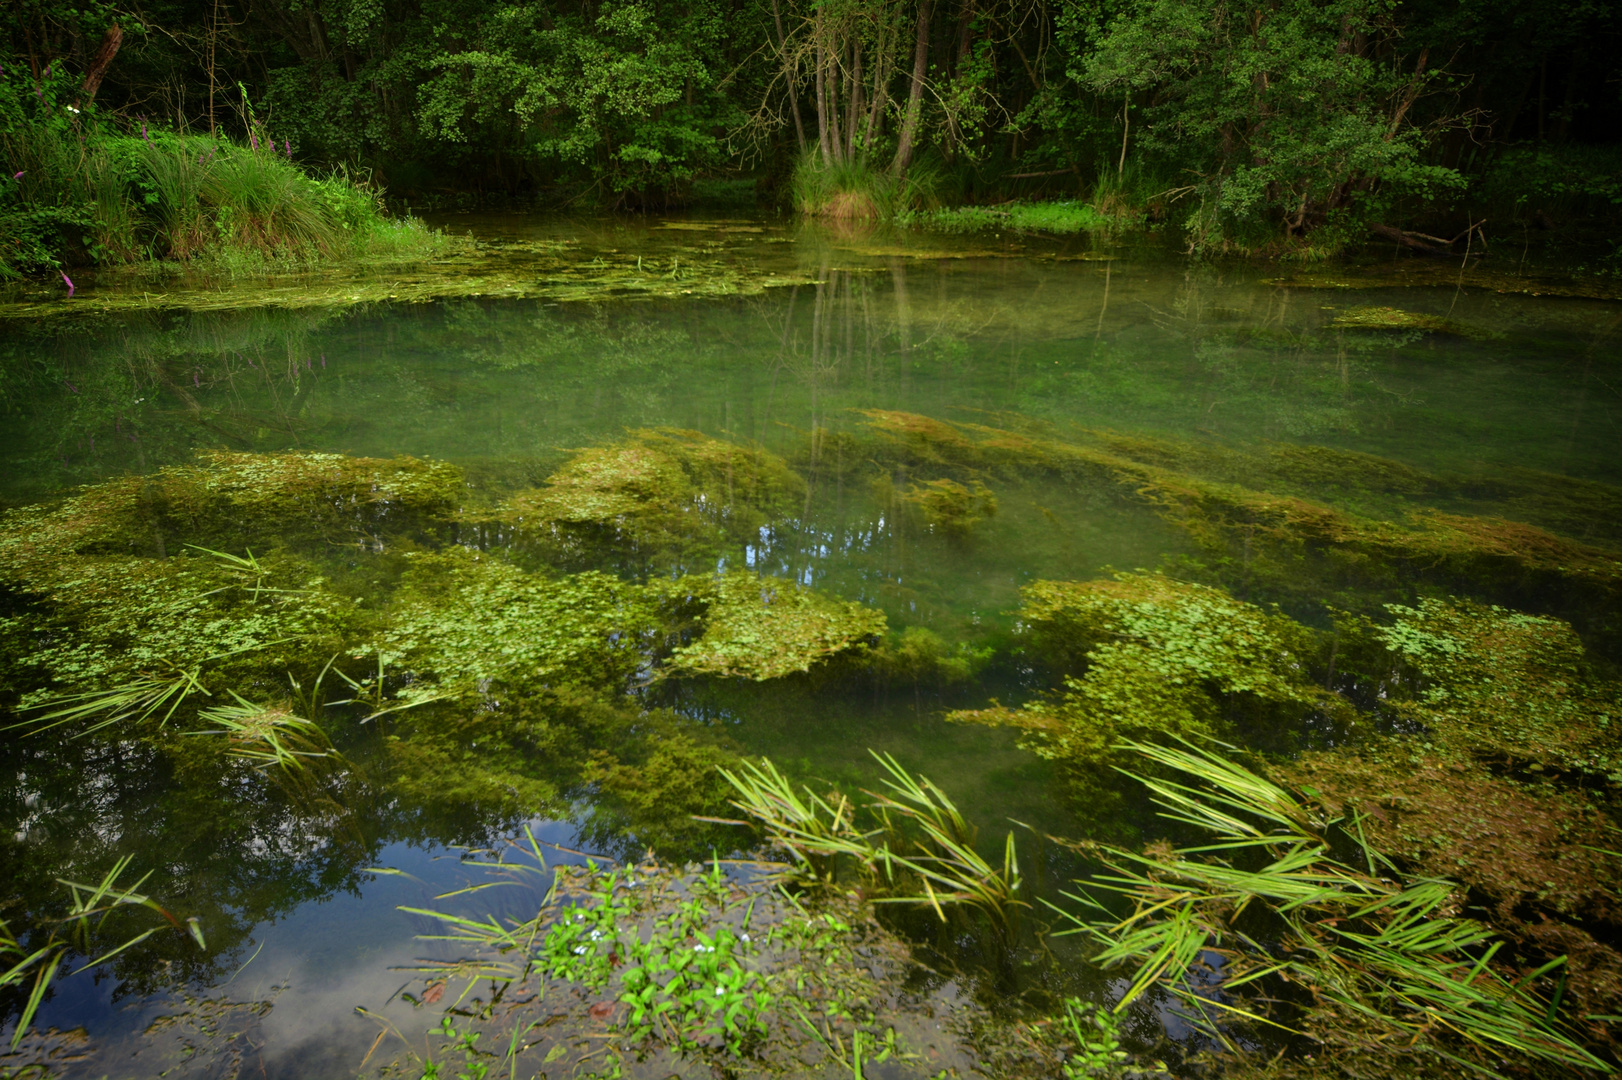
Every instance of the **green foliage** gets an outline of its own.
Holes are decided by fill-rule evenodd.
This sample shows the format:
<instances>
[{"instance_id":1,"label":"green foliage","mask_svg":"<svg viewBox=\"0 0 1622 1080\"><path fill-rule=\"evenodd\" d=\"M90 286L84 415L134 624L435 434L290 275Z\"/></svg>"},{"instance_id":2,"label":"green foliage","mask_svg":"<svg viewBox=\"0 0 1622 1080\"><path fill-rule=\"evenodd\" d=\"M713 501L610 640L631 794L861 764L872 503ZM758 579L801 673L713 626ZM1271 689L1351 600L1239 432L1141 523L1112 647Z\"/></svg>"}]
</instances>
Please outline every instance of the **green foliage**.
<instances>
[{"instance_id":1,"label":"green foliage","mask_svg":"<svg viewBox=\"0 0 1622 1080\"><path fill-rule=\"evenodd\" d=\"M591 907L565 906L538 945L532 964L551 977L566 979L599 993L614 979L620 992L616 998L629 1007L623 1023L632 1040L655 1036L684 1050L696 1049L701 1042L717 1039L735 1054L749 1037L765 1029L760 1016L775 1000L757 972L743 966L754 950L748 931L735 932L729 925L712 926L707 906L699 900L679 905L667 916L654 919L645 939L632 900L615 896L619 875L611 872L603 882L599 903ZM725 891L718 866L705 891L713 895Z\"/></svg>"},{"instance_id":2,"label":"green foliage","mask_svg":"<svg viewBox=\"0 0 1622 1080\"><path fill-rule=\"evenodd\" d=\"M1485 1076L1497 1076L1501 1058L1608 1072L1609 1067L1581 1046L1561 1015L1559 997L1545 998L1537 987L1564 959L1522 975L1495 961L1504 943L1477 922L1460 916L1455 886L1442 879L1405 880L1364 835L1358 818L1331 818L1311 795L1290 792L1214 753L1199 749L1131 744L1131 748L1177 778L1142 781L1170 820L1203 834L1199 845L1180 849L1163 842L1141 854L1111 847L1098 850L1111 871L1092 880L1095 886L1131 901L1128 915L1068 916L1101 946L1100 963L1128 968L1132 982L1114 1011L1157 991L1174 997L1197 1023L1235 1058L1248 1058L1245 1035L1276 1027L1305 1034L1324 1052L1352 1053L1397 1075L1436 1058Z\"/></svg>"},{"instance_id":3,"label":"green foliage","mask_svg":"<svg viewBox=\"0 0 1622 1080\"><path fill-rule=\"evenodd\" d=\"M836 221L872 221L893 219L904 224L913 222L918 214L938 203L939 177L924 164L913 168L900 178L863 160L844 160L825 164L817 153L809 151L799 157L790 181L790 195L793 206L799 212Z\"/></svg>"},{"instance_id":4,"label":"green foliage","mask_svg":"<svg viewBox=\"0 0 1622 1080\"><path fill-rule=\"evenodd\" d=\"M707 3L664 9L637 1L565 13L528 5L504 5L481 14L466 45L436 54L427 66L436 73L420 86L418 114L424 135L452 144L495 143L522 157L532 168L579 167L616 202L655 205L684 197L701 171L720 162L725 146L718 132L741 121L742 113L719 89L722 75L712 60L727 24L722 9Z\"/></svg>"},{"instance_id":5,"label":"green foliage","mask_svg":"<svg viewBox=\"0 0 1622 1080\"><path fill-rule=\"evenodd\" d=\"M31 79L13 62L0 75L0 150L10 169L0 189L0 279L86 261L114 264L152 258L229 260L241 254L302 260L374 253L373 235L385 236L396 250L403 235L414 236L418 255L436 245L418 224L403 232L386 218L378 193L342 172L317 180L291 158L290 142L278 142L249 115L248 147L221 137L193 136L151 127L142 120L138 134L88 107L80 109L78 90L63 68L43 80Z\"/></svg>"},{"instance_id":6,"label":"green foliage","mask_svg":"<svg viewBox=\"0 0 1622 1080\"><path fill-rule=\"evenodd\" d=\"M1078 201L1028 202L1015 201L991 206L965 206L907 213L898 218L900 223L948 233L963 233L987 231L1040 232L1064 235L1105 230L1116 225L1115 219L1100 212L1092 204Z\"/></svg>"},{"instance_id":7,"label":"green foliage","mask_svg":"<svg viewBox=\"0 0 1622 1080\"><path fill-rule=\"evenodd\" d=\"M1064 1000L1063 1033L1074 1041L1076 1048L1063 1062L1065 1080L1100 1080L1121 1076L1126 1072L1129 1054L1121 1048L1119 1023L1114 1012L1074 998Z\"/></svg>"},{"instance_id":8,"label":"green foliage","mask_svg":"<svg viewBox=\"0 0 1622 1080\"><path fill-rule=\"evenodd\" d=\"M1397 40L1393 5L1383 0L1341 0L1335 3L1223 4L1208 0L1154 0L1113 11L1073 4L1067 17L1091 39L1092 49L1074 60L1068 74L1099 93L1152 101L1140 109L1142 146L1198 170L1201 201L1187 223L1196 250L1255 243L1250 237L1344 229L1358 216L1379 212L1394 193L1406 190L1430 196L1460 187L1463 180L1454 170L1427 162L1424 151L1443 121L1417 125L1411 106L1445 76L1420 64L1389 62L1378 49Z\"/></svg>"}]
</instances>

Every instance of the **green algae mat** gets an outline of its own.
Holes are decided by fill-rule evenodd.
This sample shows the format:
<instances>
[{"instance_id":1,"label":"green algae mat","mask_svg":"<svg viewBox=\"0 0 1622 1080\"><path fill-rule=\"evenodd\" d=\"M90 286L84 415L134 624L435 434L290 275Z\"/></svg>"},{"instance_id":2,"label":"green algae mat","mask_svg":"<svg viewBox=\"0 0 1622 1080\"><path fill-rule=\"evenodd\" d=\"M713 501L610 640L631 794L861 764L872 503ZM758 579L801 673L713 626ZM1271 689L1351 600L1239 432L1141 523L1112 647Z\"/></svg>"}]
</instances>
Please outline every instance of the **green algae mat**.
<instances>
[{"instance_id":1,"label":"green algae mat","mask_svg":"<svg viewBox=\"0 0 1622 1080\"><path fill-rule=\"evenodd\" d=\"M0 1077L1341 1076L1602 1075L1614 1060L1622 991L1622 801L1621 309L1605 297L1402 263L1305 271L1203 265L1089 238L961 243L929 233L818 229L783 219L468 219L434 264L344 269L300 278L84 280L74 298L14 286L0 300L0 1023Z\"/></svg>"}]
</instances>

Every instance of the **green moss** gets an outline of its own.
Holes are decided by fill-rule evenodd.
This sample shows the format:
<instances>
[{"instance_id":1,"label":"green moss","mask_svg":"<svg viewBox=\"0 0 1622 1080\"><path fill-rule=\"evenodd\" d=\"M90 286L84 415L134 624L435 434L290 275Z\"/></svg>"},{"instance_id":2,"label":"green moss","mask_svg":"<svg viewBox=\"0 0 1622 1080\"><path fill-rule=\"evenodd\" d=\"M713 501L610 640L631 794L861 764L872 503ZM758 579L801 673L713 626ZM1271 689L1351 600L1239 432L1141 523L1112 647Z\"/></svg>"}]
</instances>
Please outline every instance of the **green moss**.
<instances>
[{"instance_id":1,"label":"green moss","mask_svg":"<svg viewBox=\"0 0 1622 1080\"><path fill-rule=\"evenodd\" d=\"M710 578L686 578L674 588L703 606L703 635L695 642L675 649L665 668L668 674L739 677L759 681L807 671L813 664L837 654L866 647L887 626L884 612L858 603L839 601L789 581L736 571Z\"/></svg>"}]
</instances>

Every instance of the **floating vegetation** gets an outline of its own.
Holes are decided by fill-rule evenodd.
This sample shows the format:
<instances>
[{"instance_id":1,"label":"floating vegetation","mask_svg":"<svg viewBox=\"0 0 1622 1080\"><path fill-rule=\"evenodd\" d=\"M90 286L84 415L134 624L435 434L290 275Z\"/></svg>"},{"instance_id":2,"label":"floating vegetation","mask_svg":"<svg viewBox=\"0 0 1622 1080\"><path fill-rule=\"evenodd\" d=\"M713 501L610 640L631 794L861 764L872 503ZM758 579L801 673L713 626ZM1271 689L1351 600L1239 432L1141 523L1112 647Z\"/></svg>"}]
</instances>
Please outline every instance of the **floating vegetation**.
<instances>
[{"instance_id":1,"label":"floating vegetation","mask_svg":"<svg viewBox=\"0 0 1622 1080\"><path fill-rule=\"evenodd\" d=\"M952 480L943 478L929 481L922 485L914 485L899 497L902 501L918 507L931 531L936 531L948 537L960 539L967 536L977 524L996 515L998 508L996 496L979 481L974 481L972 488Z\"/></svg>"},{"instance_id":2,"label":"floating vegetation","mask_svg":"<svg viewBox=\"0 0 1622 1080\"><path fill-rule=\"evenodd\" d=\"M1311 1053L1348 1057L1366 1074L1409 1075L1434 1063L1496 1077L1504 1059L1607 1072L1610 1067L1586 1048L1561 1009L1563 958L1526 972L1508 970L1498 957L1505 943L1479 923L1460 916L1458 888L1445 879L1405 878L1367 838L1360 816L1330 817L1316 796L1287 790L1207 750L1132 744L1135 751L1176 778L1143 780L1168 818L1201 834L1196 846L1177 848L1163 841L1140 853L1113 847L1096 850L1111 870L1091 883L1132 903L1128 915L1069 916L1103 947L1099 961L1128 969L1132 980L1115 1011L1158 989L1177 999L1189 1021L1217 1042L1241 1069L1262 1064L1253 1040L1270 1030L1304 1035Z\"/></svg>"},{"instance_id":3,"label":"floating vegetation","mask_svg":"<svg viewBox=\"0 0 1622 1080\"><path fill-rule=\"evenodd\" d=\"M1329 324L1338 329L1377 330L1411 330L1474 338L1483 338L1495 336L1489 332L1462 324L1443 317L1388 307L1358 307L1340 311Z\"/></svg>"},{"instance_id":4,"label":"floating vegetation","mask_svg":"<svg viewBox=\"0 0 1622 1080\"><path fill-rule=\"evenodd\" d=\"M417 1003L433 1002L465 983L437 1030L437 1068L457 1067L472 1074L566 1074L682 1076L693 1068L723 1068L733 1076L821 1075L830 1070L907 1079L970 1074L1010 1054L1008 1045L977 1049L974 1035L991 1023L983 1009L951 988L917 991L907 981L914 969L906 945L874 921L872 909L851 897L830 895L802 902L757 874L774 868L751 863L740 868L755 880L733 878L717 863L680 870L652 863L616 868L560 867L538 914L524 922L444 916L445 933L434 938L464 950L457 960L429 968ZM508 853L490 871L521 885L541 882L535 867ZM538 846L530 858L544 867ZM1026 1037L1023 1049L1042 1049Z\"/></svg>"},{"instance_id":5,"label":"floating vegetation","mask_svg":"<svg viewBox=\"0 0 1622 1080\"><path fill-rule=\"evenodd\" d=\"M370 303L421 303L450 298L540 299L585 302L630 298L757 296L769 288L816 283L788 258L771 265L754 244L748 249L749 263L741 266L735 248L755 238L739 230L726 230L725 244L699 247L652 243L641 253L610 248L590 251L576 243L539 240L471 240L443 243L443 253L420 261L389 260L379 265L356 264L279 273L274 265L243 275L191 273L127 284L110 274L101 282L83 275L76 295L68 301L60 290L12 286L0 293L0 319L34 319L167 309L213 311L271 307L291 309L345 308Z\"/></svg>"},{"instance_id":6,"label":"floating vegetation","mask_svg":"<svg viewBox=\"0 0 1622 1080\"><path fill-rule=\"evenodd\" d=\"M1093 769L1117 760L1123 739L1233 737L1241 723L1264 742L1273 731L1296 730L1308 714L1327 714L1351 723L1351 707L1309 677L1319 646L1314 634L1290 619L1234 599L1220 590L1155 574L1117 574L1114 580L1083 582L1038 582L1022 590L1021 620L1063 681L1063 690L1018 709L1003 706L951 713L950 719L1018 728L1026 748L1074 767Z\"/></svg>"},{"instance_id":7,"label":"floating vegetation","mask_svg":"<svg viewBox=\"0 0 1622 1080\"><path fill-rule=\"evenodd\" d=\"M840 601L784 579L762 577L746 571L733 571L710 578L687 578L677 583L682 595L703 606L703 634L697 641L675 648L664 669L668 674L740 677L759 681L807 671L815 663L841 653L865 648L885 632L886 618L882 611L859 603Z\"/></svg>"},{"instance_id":8,"label":"floating vegetation","mask_svg":"<svg viewBox=\"0 0 1622 1080\"><path fill-rule=\"evenodd\" d=\"M375 652L415 673L415 681L400 694L406 700L474 688L480 681L501 678L537 686L574 685L621 689L645 662L662 625L653 597L646 589L594 571L561 578L529 573L493 557L459 548L439 553L412 553L390 621ZM375 650L362 645L358 657Z\"/></svg>"}]
</instances>

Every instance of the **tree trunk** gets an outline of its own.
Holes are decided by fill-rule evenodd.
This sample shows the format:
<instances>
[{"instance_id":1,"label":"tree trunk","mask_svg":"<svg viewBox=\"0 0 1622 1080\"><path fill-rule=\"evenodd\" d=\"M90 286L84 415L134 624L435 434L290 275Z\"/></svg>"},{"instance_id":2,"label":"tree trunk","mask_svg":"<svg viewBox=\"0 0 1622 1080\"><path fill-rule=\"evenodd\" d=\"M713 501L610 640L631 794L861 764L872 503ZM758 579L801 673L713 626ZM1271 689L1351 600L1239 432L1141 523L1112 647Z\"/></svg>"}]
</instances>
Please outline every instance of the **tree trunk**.
<instances>
[{"instance_id":1,"label":"tree trunk","mask_svg":"<svg viewBox=\"0 0 1622 1080\"><path fill-rule=\"evenodd\" d=\"M820 150L823 163L825 167L831 166L832 160L830 149L827 119L826 83L826 47L822 32L824 21L823 13L819 7L817 15L817 52L815 77L817 118Z\"/></svg>"},{"instance_id":2,"label":"tree trunk","mask_svg":"<svg viewBox=\"0 0 1622 1080\"><path fill-rule=\"evenodd\" d=\"M895 156L890 171L898 178L904 178L911 161L921 110L924 81L927 69L930 30L931 0L919 0L913 68L907 106Z\"/></svg>"},{"instance_id":3,"label":"tree trunk","mask_svg":"<svg viewBox=\"0 0 1622 1080\"><path fill-rule=\"evenodd\" d=\"M87 105L94 99L105 74L120 48L123 34L120 26L116 23L109 26L100 45L90 61L81 89L82 101Z\"/></svg>"}]
</instances>

